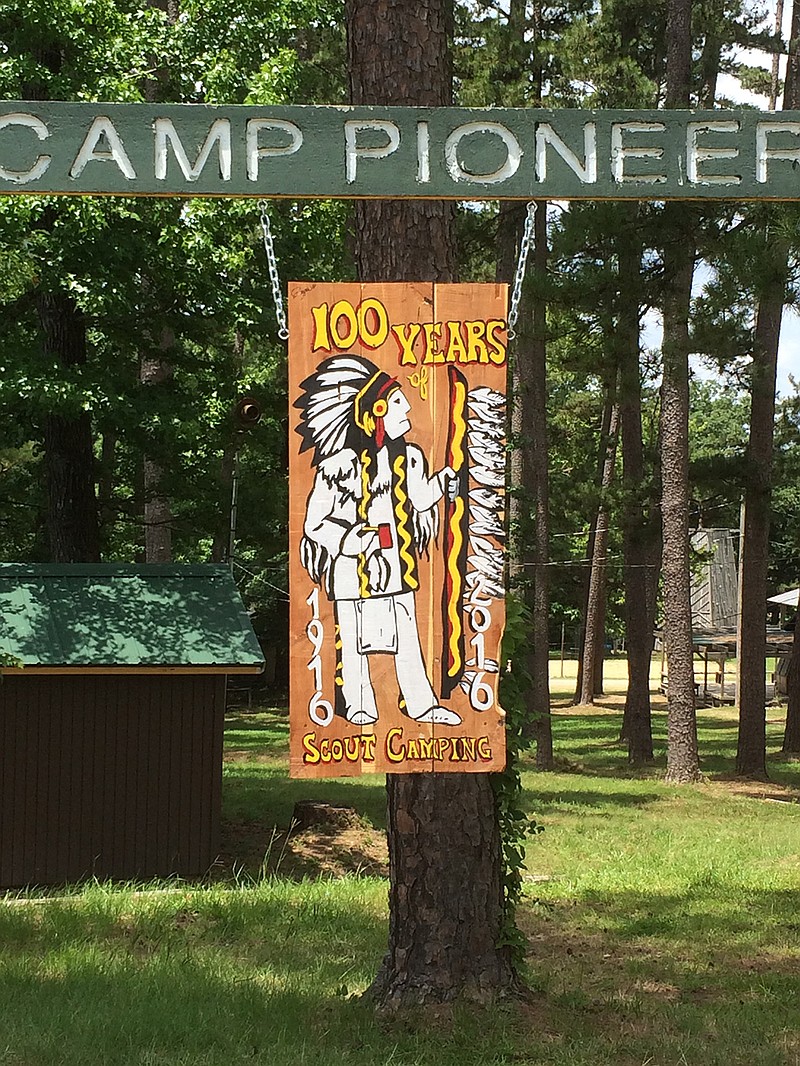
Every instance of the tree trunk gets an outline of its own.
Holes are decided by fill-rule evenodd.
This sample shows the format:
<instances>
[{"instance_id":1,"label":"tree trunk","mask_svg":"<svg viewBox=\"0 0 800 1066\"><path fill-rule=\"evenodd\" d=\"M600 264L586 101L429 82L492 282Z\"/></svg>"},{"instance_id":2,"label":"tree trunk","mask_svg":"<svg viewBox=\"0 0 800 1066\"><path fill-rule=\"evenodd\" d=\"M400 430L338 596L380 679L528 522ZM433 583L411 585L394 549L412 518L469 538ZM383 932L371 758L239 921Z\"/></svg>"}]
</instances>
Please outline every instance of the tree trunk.
<instances>
[{"instance_id":1,"label":"tree trunk","mask_svg":"<svg viewBox=\"0 0 800 1066\"><path fill-rule=\"evenodd\" d=\"M689 411L688 320L694 264L694 245L691 227L692 210L681 204L667 204L664 210L666 233L664 253L663 373L661 397L661 444L664 606L668 674L667 779L674 782L690 782L699 779L693 660L689 549L688 418ZM667 86L666 103L668 107L688 107L691 66L691 0L667 0Z\"/></svg>"},{"instance_id":2,"label":"tree trunk","mask_svg":"<svg viewBox=\"0 0 800 1066\"><path fill-rule=\"evenodd\" d=\"M739 729L736 764L737 774L753 778L766 779L766 681L765 672L766 604L770 522L777 357L788 272L789 244L785 238L771 236L768 222L764 242L764 263L768 274L760 296L756 318L752 370L750 428L747 457L743 533L741 549L741 598L739 608L738 674ZM791 110L800 106L800 2L795 0L792 11L792 23L782 109Z\"/></svg>"},{"instance_id":3,"label":"tree trunk","mask_svg":"<svg viewBox=\"0 0 800 1066\"><path fill-rule=\"evenodd\" d=\"M54 412L45 416L43 429L47 494L47 522L51 557L54 562L93 562L101 560L91 419L87 412L75 416ZM36 299L44 352L66 368L85 364L87 357L86 327L83 316L70 296L62 292L39 292Z\"/></svg>"},{"instance_id":4,"label":"tree trunk","mask_svg":"<svg viewBox=\"0 0 800 1066\"><path fill-rule=\"evenodd\" d=\"M229 415L226 423L230 434L224 445L219 468L219 514L213 538L210 556L212 562L229 561L232 554L231 533L234 505L234 484L237 474L238 454L243 442L245 429L239 417L239 402ZM245 349L245 336L241 329L237 328L234 335L229 373L231 380L241 381ZM253 423L247 422L247 429Z\"/></svg>"},{"instance_id":5,"label":"tree trunk","mask_svg":"<svg viewBox=\"0 0 800 1066\"><path fill-rule=\"evenodd\" d=\"M546 304L541 295L536 295L533 302L529 406L531 443L530 481L533 498L533 653L530 676L533 682L534 715L532 719L532 732L536 745L536 765L539 770L552 770L554 765L549 682L549 511L547 401L547 337ZM543 291L548 261L547 201L538 201L534 224L534 255L533 270L537 294Z\"/></svg>"},{"instance_id":6,"label":"tree trunk","mask_svg":"<svg viewBox=\"0 0 800 1066\"><path fill-rule=\"evenodd\" d=\"M508 949L499 945L503 920L501 843L495 801L488 774L426 774L387 775L390 874L390 921L388 950L370 991L380 1005L389 1009L463 997L487 1001L516 987ZM357 104L447 105L452 101L448 40L451 12L446 0L411 5L403 0L346 0L351 98ZM455 277L452 205L435 202L375 202L358 202L356 209L356 256L361 280L410 280L449 281Z\"/></svg>"},{"instance_id":7,"label":"tree trunk","mask_svg":"<svg viewBox=\"0 0 800 1066\"><path fill-rule=\"evenodd\" d=\"M794 756L800 756L800 640L798 634L796 618L795 627L795 632L791 651L787 681L788 701L784 737L782 748L784 754Z\"/></svg>"},{"instance_id":8,"label":"tree trunk","mask_svg":"<svg viewBox=\"0 0 800 1066\"><path fill-rule=\"evenodd\" d=\"M672 225L668 226L668 246L665 250L664 359L661 404L662 521L663 527L663 587L668 679L667 779L674 782L689 782L699 779L693 658L689 542L688 434L689 391L688 378L688 314L693 271L693 246L688 233L682 233L679 214L668 207Z\"/></svg>"},{"instance_id":9,"label":"tree trunk","mask_svg":"<svg viewBox=\"0 0 800 1066\"><path fill-rule=\"evenodd\" d=\"M601 495L594 528L584 626L583 652L581 662L581 686L579 698L580 705L594 703L597 649L604 639L601 630L604 613L601 609L606 589L606 569L608 550L609 518L606 501L606 497L613 481L615 466L619 424L619 408L617 402L612 402L600 488Z\"/></svg>"},{"instance_id":10,"label":"tree trunk","mask_svg":"<svg viewBox=\"0 0 800 1066\"><path fill-rule=\"evenodd\" d=\"M513 977L507 951L497 946L502 916L500 873L500 834L494 811L494 797L488 774L429 774L387 775L390 890L389 948L369 992L381 1006L391 1008L446 1002L461 998L487 1003L513 988Z\"/></svg>"},{"instance_id":11,"label":"tree trunk","mask_svg":"<svg viewBox=\"0 0 800 1066\"><path fill-rule=\"evenodd\" d=\"M172 517L170 501L164 490L165 473L162 463L151 455L143 456L143 481L145 560L149 563L172 562ZM175 344L174 334L169 328L163 327L157 348L140 355L140 383L148 388L159 388L172 379L173 368L167 357L167 353Z\"/></svg>"},{"instance_id":12,"label":"tree trunk","mask_svg":"<svg viewBox=\"0 0 800 1066\"><path fill-rule=\"evenodd\" d=\"M220 492L220 516L213 539L210 558L212 562L219 563L228 560L230 545L232 494L237 452L239 445L239 441L235 440L226 443L221 457L219 474Z\"/></svg>"},{"instance_id":13,"label":"tree trunk","mask_svg":"<svg viewBox=\"0 0 800 1066\"><path fill-rule=\"evenodd\" d=\"M164 491L165 472L162 463L151 455L144 454L142 462L143 509L145 561L149 563L163 563L173 561L171 501ZM140 355L140 382L149 387L159 387L172 378L173 368L166 355L175 343L175 336L169 327L162 326L157 344L152 342L148 321L144 333L146 339L151 340L147 350ZM164 91L168 86L170 72L167 66L154 66L143 79L143 94L146 101L154 103L164 98ZM148 0L148 4L164 13L169 24L175 26L179 17L179 0ZM142 288L145 294L151 294L152 287L146 277Z\"/></svg>"},{"instance_id":14,"label":"tree trunk","mask_svg":"<svg viewBox=\"0 0 800 1066\"><path fill-rule=\"evenodd\" d=\"M741 578L739 614L738 677L739 728L736 763L737 774L760 779L766 778L766 671L765 664L767 588L777 356L785 291L788 244L781 239L770 241L768 235L764 246L775 272L767 292L760 298L756 321L752 370L750 428L747 456L743 532L741 548Z\"/></svg>"},{"instance_id":15,"label":"tree trunk","mask_svg":"<svg viewBox=\"0 0 800 1066\"><path fill-rule=\"evenodd\" d=\"M102 435L98 478L97 485L99 527L102 543L104 547L108 542L116 517L114 503L115 467L117 447L117 436L115 432L107 429Z\"/></svg>"},{"instance_id":16,"label":"tree trunk","mask_svg":"<svg viewBox=\"0 0 800 1066\"><path fill-rule=\"evenodd\" d=\"M594 548L598 516L596 511L591 520L585 557L588 561L585 567L582 620L579 627L578 640L576 682L573 704L580 704L583 690L583 665L585 654L586 632L586 621L588 614L589 593L592 573L591 561L594 557ZM601 502L598 506L598 511L602 504L602 495L611 422L616 406L616 386L606 386L600 432L600 447L598 451L596 478L595 482L601 497ZM595 682L593 688L594 695L602 695L602 640L595 639L594 661L601 660L595 668ZM594 625L595 636L604 629L605 619L605 611ZM601 677L598 691L598 673ZM613 327L609 327L610 336ZM605 603L605 595L601 601Z\"/></svg>"},{"instance_id":17,"label":"tree trunk","mask_svg":"<svg viewBox=\"0 0 800 1066\"><path fill-rule=\"evenodd\" d=\"M531 679L524 736L535 741L537 769L553 769L553 750L549 684L549 511L548 488L546 352L546 305L540 298L530 299L530 287L525 287L521 301L519 331L510 368L511 420L512 449L510 467L511 494L510 543L512 557L509 574L531 612L532 630L523 667ZM540 284L535 287L539 292L546 273L548 257L546 203L539 202L534 223L534 272Z\"/></svg>"},{"instance_id":18,"label":"tree trunk","mask_svg":"<svg viewBox=\"0 0 800 1066\"><path fill-rule=\"evenodd\" d=\"M546 276L548 260L547 203L540 201L536 207L532 272L536 282L532 300L530 287L524 287L521 300L519 335L509 367L511 440L518 443L511 451L509 511L509 573L533 620L523 667L532 682L527 697L527 713L523 736L535 741L537 769L548 770L553 768L553 753L549 682L549 514L547 437L546 330L546 303L540 296ZM498 61L496 85L501 86L499 102L506 106L522 106L531 81L538 98L541 89L539 65L531 69L531 41L525 38L529 28L526 0L510 0L507 22ZM523 204L501 203L498 222L497 281L513 282L526 212ZM534 13L534 34L538 33L538 22Z\"/></svg>"},{"instance_id":19,"label":"tree trunk","mask_svg":"<svg viewBox=\"0 0 800 1066\"><path fill-rule=\"evenodd\" d=\"M645 511L645 481L641 383L639 360L639 296L641 289L641 243L637 235L638 211L636 205L623 205L626 226L621 227L619 246L619 308L617 326L624 500L623 513L623 537L625 612L628 683L623 722L623 733L628 743L629 760L636 766L653 760L650 694L650 668L653 646L653 620L649 611L648 570L652 532Z\"/></svg>"}]
</instances>

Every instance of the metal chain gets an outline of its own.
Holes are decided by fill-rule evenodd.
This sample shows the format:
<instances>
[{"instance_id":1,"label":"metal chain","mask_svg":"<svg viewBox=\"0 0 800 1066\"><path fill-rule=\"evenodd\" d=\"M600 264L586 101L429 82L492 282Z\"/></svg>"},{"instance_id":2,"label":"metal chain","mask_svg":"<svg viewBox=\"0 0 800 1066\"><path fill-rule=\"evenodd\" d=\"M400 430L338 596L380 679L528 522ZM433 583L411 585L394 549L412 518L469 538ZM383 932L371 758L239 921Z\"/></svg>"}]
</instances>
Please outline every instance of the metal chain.
<instances>
[{"instance_id":1,"label":"metal chain","mask_svg":"<svg viewBox=\"0 0 800 1066\"><path fill-rule=\"evenodd\" d=\"M268 201L261 199L258 203L260 211L260 220L263 233L263 239L272 291L278 328L278 337L284 341L288 340L289 332L278 271L273 239L268 212Z\"/></svg>"},{"instance_id":2,"label":"metal chain","mask_svg":"<svg viewBox=\"0 0 800 1066\"><path fill-rule=\"evenodd\" d=\"M527 261L534 235L534 223L537 206L535 201L530 201L527 206L526 220L520 245L519 254L512 290L508 318L508 339L513 340L516 336L516 325L518 320L523 281L525 276Z\"/></svg>"}]
</instances>

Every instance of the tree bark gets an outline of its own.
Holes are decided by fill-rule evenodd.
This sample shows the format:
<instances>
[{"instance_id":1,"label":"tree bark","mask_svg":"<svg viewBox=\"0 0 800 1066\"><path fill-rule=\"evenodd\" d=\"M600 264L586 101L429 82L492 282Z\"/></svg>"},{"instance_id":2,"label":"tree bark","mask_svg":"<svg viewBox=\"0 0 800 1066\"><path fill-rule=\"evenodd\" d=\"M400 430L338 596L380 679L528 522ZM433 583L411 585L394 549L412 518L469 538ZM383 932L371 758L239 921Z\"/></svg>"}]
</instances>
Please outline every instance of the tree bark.
<instances>
[{"instance_id":1,"label":"tree bark","mask_svg":"<svg viewBox=\"0 0 800 1066\"><path fill-rule=\"evenodd\" d=\"M93 562L101 560L92 428L89 414L71 415L53 412L45 415L43 428L47 494L47 523L51 557L54 562ZM65 368L83 365L87 359L86 327L83 316L68 293L58 292L39 292L36 299L44 353L54 358Z\"/></svg>"},{"instance_id":2,"label":"tree bark","mask_svg":"<svg viewBox=\"0 0 800 1066\"><path fill-rule=\"evenodd\" d=\"M143 495L145 550L145 560L149 563L172 562L172 519L171 504L164 487L165 471L160 460L146 453L143 457ZM175 339L171 329L165 327L161 330L159 344L140 356L140 383L147 388L159 388L172 379L173 368L166 355L174 345Z\"/></svg>"},{"instance_id":3,"label":"tree bark","mask_svg":"<svg viewBox=\"0 0 800 1066\"><path fill-rule=\"evenodd\" d=\"M161 462L153 456L145 454L142 461L143 508L145 561L149 563L171 562L173 557L172 538L172 515L171 502L164 490L165 471ZM162 326L157 343L152 338L148 319L144 334L149 343L147 349L140 354L140 384L156 388L173 378L173 367L166 355L176 342L170 327ZM155 65L143 80L143 94L146 101L155 103L162 99L168 86L170 74L168 67ZM170 25L176 25L180 13L179 0L148 0L149 6L164 12ZM152 295L152 286L145 277L143 288L145 295Z\"/></svg>"},{"instance_id":4,"label":"tree bark","mask_svg":"<svg viewBox=\"0 0 800 1066\"><path fill-rule=\"evenodd\" d=\"M515 980L508 949L499 945L503 919L501 844L495 800L488 775L429 774L387 775L390 876L390 921L388 950L370 991L380 1005L392 1009L428 1002L444 1002L463 997L485 1002L514 989ZM452 101L448 38L451 12L447 0L429 0L412 5L402 0L347 0L348 49L352 103L446 106ZM360 279L374 281L408 280L449 281L455 277L453 206L436 202L358 202L356 209L356 256Z\"/></svg>"},{"instance_id":5,"label":"tree bark","mask_svg":"<svg viewBox=\"0 0 800 1066\"><path fill-rule=\"evenodd\" d=\"M667 779L674 782L690 782L700 778L696 722L691 608L689 542L688 435L689 390L688 377L688 314L693 271L693 247L689 234L682 233L678 213L670 211L672 225L668 226L668 244L664 254L665 273L664 328L661 427L663 557L663 588L668 677Z\"/></svg>"},{"instance_id":6,"label":"tree bark","mask_svg":"<svg viewBox=\"0 0 800 1066\"><path fill-rule=\"evenodd\" d=\"M601 496L601 502L592 518L587 540L586 557L587 563L584 568L583 612L578 637L577 664L574 704L580 704L583 690L583 664L585 655L586 633L586 621L589 611L589 593L592 574L592 564L599 509L602 505L602 498L606 460L612 417L616 407L616 384L605 388L603 409L601 423L595 483ZM594 653L595 673L593 692L595 696L603 694L603 656L602 635L605 624L605 603L606 599L605 594L601 599L603 609L594 626L595 634L595 649ZM608 332L610 337L614 326L610 326Z\"/></svg>"},{"instance_id":7,"label":"tree bark","mask_svg":"<svg viewBox=\"0 0 800 1066\"><path fill-rule=\"evenodd\" d=\"M663 372L661 399L661 447L664 607L668 671L667 779L674 782L690 782L699 779L693 660L689 549L688 417L689 413L688 320L694 265L694 244L690 220L693 213L682 204L667 204L664 210L666 233L664 253ZM667 0L667 107L688 107L690 96L691 58L691 0Z\"/></svg>"},{"instance_id":8,"label":"tree bark","mask_svg":"<svg viewBox=\"0 0 800 1066\"><path fill-rule=\"evenodd\" d=\"M768 274L764 282L757 309L752 367L750 429L747 454L743 532L741 548L741 583L739 613L738 676L739 728L736 763L736 773L751 778L766 779L766 672L765 668L766 606L771 501L777 357L788 272L789 244L786 238L773 236L768 222L764 236L764 264ZM792 12L792 24L783 101L783 110L796 108L800 101L800 2L795 0Z\"/></svg>"},{"instance_id":9,"label":"tree bark","mask_svg":"<svg viewBox=\"0 0 800 1066\"><path fill-rule=\"evenodd\" d=\"M796 619L795 626L795 632L790 657L787 681L788 701L783 745L781 750L785 755L800 756L800 639L798 635Z\"/></svg>"},{"instance_id":10,"label":"tree bark","mask_svg":"<svg viewBox=\"0 0 800 1066\"><path fill-rule=\"evenodd\" d=\"M534 583L532 608L533 624L532 657L530 667L533 689L533 715L531 719L531 733L536 745L536 765L539 770L552 770L554 765L549 682L549 510L547 410L547 338L546 305L542 296L538 295L533 299L530 378L524 391L528 394L524 402L530 438L529 471L533 518L532 566ZM534 223L534 255L533 270L537 293L541 293L547 273L548 255L547 202L538 201Z\"/></svg>"},{"instance_id":11,"label":"tree bark","mask_svg":"<svg viewBox=\"0 0 800 1066\"><path fill-rule=\"evenodd\" d=\"M532 621L531 637L523 666L532 682L527 697L527 719L523 736L535 741L537 769L553 769L553 750L549 684L549 509L548 486L546 349L546 306L543 300L530 297L530 288L524 287L520 308L519 332L510 364L509 389L511 404L511 438L509 514L510 582L530 610ZM537 204L534 226L533 272L539 282L538 292L546 274L548 257L546 203ZM498 261L498 280L512 281L516 256L501 255ZM501 279L499 269L506 259L508 274Z\"/></svg>"},{"instance_id":12,"label":"tree bark","mask_svg":"<svg viewBox=\"0 0 800 1066\"><path fill-rule=\"evenodd\" d=\"M595 695L596 663L598 649L603 641L602 625L604 614L602 607L605 598L609 527L609 515L606 502L606 497L614 477L619 426L619 407L617 402L609 397L610 415L600 487L601 494L594 526L594 535L591 539L591 557L584 626L584 635L580 674L581 680L579 704L593 704Z\"/></svg>"},{"instance_id":13,"label":"tree bark","mask_svg":"<svg viewBox=\"0 0 800 1066\"><path fill-rule=\"evenodd\" d=\"M769 291L761 297L757 311L752 370L750 428L747 454L741 565L738 655L738 685L739 723L736 770L739 775L760 779L766 779L766 673L765 664L767 588L777 356L785 291L788 247L785 241L767 239L765 248L776 269Z\"/></svg>"},{"instance_id":14,"label":"tree bark","mask_svg":"<svg viewBox=\"0 0 800 1066\"><path fill-rule=\"evenodd\" d=\"M619 270L619 304L617 324L624 501L623 510L623 537L625 612L628 682L622 730L628 743L629 760L636 766L653 760L650 694L650 666L652 654L654 621L649 610L651 598L648 594L648 564L651 560L652 528L645 512L646 493L642 420L642 394L639 358L639 294L641 290L641 242L637 235L637 205L624 205L623 212L626 222L621 228L618 254Z\"/></svg>"},{"instance_id":15,"label":"tree bark","mask_svg":"<svg viewBox=\"0 0 800 1066\"><path fill-rule=\"evenodd\" d=\"M462 998L487 1003L513 989L514 981L507 951L497 945L502 917L500 874L500 835L494 811L494 797L488 774L432 774L387 775L389 823L390 915L388 950L369 992L381 1006L393 1009Z\"/></svg>"},{"instance_id":16,"label":"tree bark","mask_svg":"<svg viewBox=\"0 0 800 1066\"><path fill-rule=\"evenodd\" d=\"M219 472L220 496L220 515L212 543L210 558L212 562L219 563L226 561L229 553L233 480L239 444L239 440L233 440L226 443L221 457Z\"/></svg>"}]
</instances>

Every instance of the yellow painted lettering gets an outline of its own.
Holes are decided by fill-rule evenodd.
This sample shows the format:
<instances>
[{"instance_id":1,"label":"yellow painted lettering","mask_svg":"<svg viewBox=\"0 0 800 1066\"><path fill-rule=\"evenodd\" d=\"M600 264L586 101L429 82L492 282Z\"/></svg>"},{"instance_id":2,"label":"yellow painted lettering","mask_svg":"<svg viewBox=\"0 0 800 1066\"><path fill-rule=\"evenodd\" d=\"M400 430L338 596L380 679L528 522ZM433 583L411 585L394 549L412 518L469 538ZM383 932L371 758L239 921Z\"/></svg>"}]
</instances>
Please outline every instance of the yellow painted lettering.
<instances>
[{"instance_id":1,"label":"yellow painted lettering","mask_svg":"<svg viewBox=\"0 0 800 1066\"><path fill-rule=\"evenodd\" d=\"M375 754L376 734L362 734L361 738L362 750L362 760L371 762L375 761Z\"/></svg>"},{"instance_id":2,"label":"yellow painted lettering","mask_svg":"<svg viewBox=\"0 0 800 1066\"><path fill-rule=\"evenodd\" d=\"M436 743L436 753L435 758L439 761L443 761L450 749L451 743L451 739L448 737L438 737Z\"/></svg>"},{"instance_id":3,"label":"yellow painted lettering","mask_svg":"<svg viewBox=\"0 0 800 1066\"><path fill-rule=\"evenodd\" d=\"M387 339L389 332L389 320L388 313L384 305L377 298L367 298L358 307L358 324L360 337L365 346L375 349L381 346Z\"/></svg>"},{"instance_id":4,"label":"yellow painted lettering","mask_svg":"<svg viewBox=\"0 0 800 1066\"><path fill-rule=\"evenodd\" d=\"M457 362L462 363L466 361L467 351L461 330L461 323L457 321L447 322L448 336L448 343L446 357L446 362Z\"/></svg>"},{"instance_id":5,"label":"yellow painted lettering","mask_svg":"<svg viewBox=\"0 0 800 1066\"><path fill-rule=\"evenodd\" d=\"M320 762L320 753L316 745L316 734L313 731L302 736L303 756L303 763L312 765Z\"/></svg>"},{"instance_id":6,"label":"yellow painted lettering","mask_svg":"<svg viewBox=\"0 0 800 1066\"><path fill-rule=\"evenodd\" d=\"M488 351L485 339L486 331L486 323L482 321L473 321L464 323L467 331L468 345L467 362L473 362L477 361L484 364L488 362Z\"/></svg>"},{"instance_id":7,"label":"yellow painted lettering","mask_svg":"<svg viewBox=\"0 0 800 1066\"><path fill-rule=\"evenodd\" d=\"M408 760L416 760L420 759L418 745L416 740L412 738L408 742L406 756Z\"/></svg>"},{"instance_id":8,"label":"yellow painted lettering","mask_svg":"<svg viewBox=\"0 0 800 1066\"><path fill-rule=\"evenodd\" d=\"M312 313L314 324L314 335L312 348L312 352L319 350L330 351L331 349L328 328L328 316L329 308L327 302L318 307L312 308Z\"/></svg>"},{"instance_id":9,"label":"yellow painted lettering","mask_svg":"<svg viewBox=\"0 0 800 1066\"><path fill-rule=\"evenodd\" d=\"M360 742L359 744L360 738L357 734L356 736L346 737L344 744L344 753L347 760L351 762L355 762L358 761Z\"/></svg>"},{"instance_id":10,"label":"yellow painted lettering","mask_svg":"<svg viewBox=\"0 0 800 1066\"><path fill-rule=\"evenodd\" d=\"M331 743L331 755L334 762L341 762L344 755L343 744L341 738L335 738Z\"/></svg>"},{"instance_id":11,"label":"yellow painted lettering","mask_svg":"<svg viewBox=\"0 0 800 1066\"><path fill-rule=\"evenodd\" d=\"M424 323L422 328L424 333L425 343L425 351L423 363L428 364L441 364L445 362L445 357L438 347L438 341L441 336L442 323Z\"/></svg>"},{"instance_id":12,"label":"yellow painted lettering","mask_svg":"<svg viewBox=\"0 0 800 1066\"><path fill-rule=\"evenodd\" d=\"M348 300L339 300L333 307L330 314L330 324L332 336L335 344L341 351L351 347L355 342L358 336L358 322L356 312ZM340 330L340 322L345 321L346 331L343 335Z\"/></svg>"},{"instance_id":13,"label":"yellow painted lettering","mask_svg":"<svg viewBox=\"0 0 800 1066\"><path fill-rule=\"evenodd\" d=\"M462 737L463 756L463 760L476 761L477 756L476 749L476 738Z\"/></svg>"},{"instance_id":14,"label":"yellow painted lettering","mask_svg":"<svg viewBox=\"0 0 800 1066\"><path fill-rule=\"evenodd\" d=\"M328 738L323 738L320 744L320 751L321 761L328 764L331 760L330 742Z\"/></svg>"},{"instance_id":15,"label":"yellow painted lettering","mask_svg":"<svg viewBox=\"0 0 800 1066\"><path fill-rule=\"evenodd\" d=\"M417 358L413 350L413 345L421 331L421 326L417 323L410 323L408 324L398 324L391 327L393 334L397 340L400 351L400 365L417 365Z\"/></svg>"},{"instance_id":16,"label":"yellow painted lettering","mask_svg":"<svg viewBox=\"0 0 800 1066\"><path fill-rule=\"evenodd\" d=\"M507 345L505 340L497 336L498 332L506 330L506 323L502 320L490 320L487 324L486 334L488 346L488 356L491 362L498 366L506 364Z\"/></svg>"},{"instance_id":17,"label":"yellow painted lettering","mask_svg":"<svg viewBox=\"0 0 800 1066\"><path fill-rule=\"evenodd\" d=\"M424 738L420 737L418 742L419 746L419 756L421 759L430 760L434 758L434 738Z\"/></svg>"},{"instance_id":18,"label":"yellow painted lettering","mask_svg":"<svg viewBox=\"0 0 800 1066\"><path fill-rule=\"evenodd\" d=\"M403 730L400 728L394 728L389 730L386 736L386 755L390 762L397 763L403 762L406 756L405 751L405 747L401 743L399 748L395 748L394 743L396 738L402 738Z\"/></svg>"},{"instance_id":19,"label":"yellow painted lettering","mask_svg":"<svg viewBox=\"0 0 800 1066\"><path fill-rule=\"evenodd\" d=\"M483 736L478 738L477 749L479 757L485 761L490 761L492 757L492 753L488 738L489 737Z\"/></svg>"}]
</instances>

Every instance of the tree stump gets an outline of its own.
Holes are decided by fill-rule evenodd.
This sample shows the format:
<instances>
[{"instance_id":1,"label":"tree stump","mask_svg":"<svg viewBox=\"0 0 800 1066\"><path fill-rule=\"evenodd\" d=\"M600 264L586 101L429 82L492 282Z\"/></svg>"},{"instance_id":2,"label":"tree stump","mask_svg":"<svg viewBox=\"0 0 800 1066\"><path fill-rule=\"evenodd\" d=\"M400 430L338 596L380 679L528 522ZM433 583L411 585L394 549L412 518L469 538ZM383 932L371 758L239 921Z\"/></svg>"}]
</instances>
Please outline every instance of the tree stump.
<instances>
[{"instance_id":1,"label":"tree stump","mask_svg":"<svg viewBox=\"0 0 800 1066\"><path fill-rule=\"evenodd\" d=\"M294 807L291 826L293 831L301 831L312 827L331 831L353 827L360 821L359 816L354 808L335 806L322 802L310 800L297 801Z\"/></svg>"}]
</instances>

